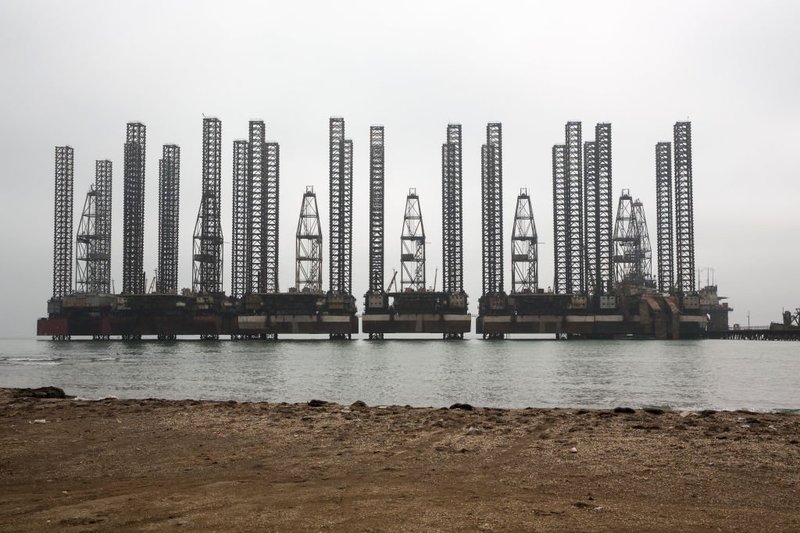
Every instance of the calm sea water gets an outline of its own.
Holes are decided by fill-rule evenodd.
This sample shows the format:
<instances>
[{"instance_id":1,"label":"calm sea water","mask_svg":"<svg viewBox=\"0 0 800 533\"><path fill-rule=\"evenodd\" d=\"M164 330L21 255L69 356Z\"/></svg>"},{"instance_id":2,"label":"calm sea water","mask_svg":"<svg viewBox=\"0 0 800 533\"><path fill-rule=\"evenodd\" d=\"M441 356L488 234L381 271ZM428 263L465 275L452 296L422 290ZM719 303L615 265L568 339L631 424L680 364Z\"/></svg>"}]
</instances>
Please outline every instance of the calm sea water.
<instances>
[{"instance_id":1,"label":"calm sea water","mask_svg":"<svg viewBox=\"0 0 800 533\"><path fill-rule=\"evenodd\" d=\"M325 340L286 340L265 342L197 341L163 342L82 341L62 342L28 339L0 339L0 387L26 387L54 385L81 397L233 399L242 401L299 402L315 398L345 403L362 400L370 404L409 404L415 406L445 406L458 402L500 407L566 407L663 406L678 409L703 409L800 410L800 343L741 341L576 341L524 340L486 341L475 339L451 342L437 340L406 340L333 342Z\"/></svg>"}]
</instances>

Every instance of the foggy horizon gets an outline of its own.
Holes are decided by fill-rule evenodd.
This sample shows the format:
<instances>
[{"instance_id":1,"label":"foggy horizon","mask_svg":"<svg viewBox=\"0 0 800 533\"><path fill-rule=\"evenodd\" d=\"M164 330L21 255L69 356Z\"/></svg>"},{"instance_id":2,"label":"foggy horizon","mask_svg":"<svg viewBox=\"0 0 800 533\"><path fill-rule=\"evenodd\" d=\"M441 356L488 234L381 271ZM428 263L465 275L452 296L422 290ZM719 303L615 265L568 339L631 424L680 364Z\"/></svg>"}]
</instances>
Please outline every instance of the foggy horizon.
<instances>
[{"instance_id":1,"label":"foggy horizon","mask_svg":"<svg viewBox=\"0 0 800 533\"><path fill-rule=\"evenodd\" d=\"M6 244L0 269L4 296L0 336L32 336L52 291L53 147L67 145L75 149L73 234L77 229L85 195L94 180L95 159L113 161L112 276L117 293L122 287L122 154L127 122L141 122L147 127L145 265L149 283L157 262L158 164L163 143L181 146L179 287L191 287L192 232L200 200L201 129L203 116L222 120L222 215L225 293L230 294L232 141L246 138L248 120L265 120L267 140L280 143L280 291L294 286L294 235L305 186L315 187L323 231L323 290L328 289L328 117L344 117L347 138L353 140L353 294L361 315L368 282L369 125L385 126L385 286L399 267L400 236L407 190L417 188L426 232L427 280L441 279L441 147L448 122L463 125L464 283L473 316L480 296L480 150L488 121L503 123L503 233L505 289L511 291L510 237L518 189L528 188L539 238L539 287L553 286L552 145L563 143L565 122L582 121L584 141L593 139L596 122L612 123L613 211L623 188L643 202L649 228L656 277L655 144L671 140L674 122L691 120L696 268L703 269L696 285L714 281L733 309L731 323L759 325L781 320L780 311L800 307L800 289L792 281L800 255L795 243L799 225L796 206L800 185L793 155L800 116L800 66L792 56L800 42L794 28L800 17L800 6L784 2L682 2L636 4L575 2L560 6L487 8L478 3L413 4L389 9L366 2L348 3L340 10L320 2L309 19L301 6L218 5L211 3L145 2L132 12L108 3L89 1L67 5L38 2L0 3L0 66L4 71L0 170L5 187L0 239ZM258 21L275 21L260 35Z\"/></svg>"}]
</instances>

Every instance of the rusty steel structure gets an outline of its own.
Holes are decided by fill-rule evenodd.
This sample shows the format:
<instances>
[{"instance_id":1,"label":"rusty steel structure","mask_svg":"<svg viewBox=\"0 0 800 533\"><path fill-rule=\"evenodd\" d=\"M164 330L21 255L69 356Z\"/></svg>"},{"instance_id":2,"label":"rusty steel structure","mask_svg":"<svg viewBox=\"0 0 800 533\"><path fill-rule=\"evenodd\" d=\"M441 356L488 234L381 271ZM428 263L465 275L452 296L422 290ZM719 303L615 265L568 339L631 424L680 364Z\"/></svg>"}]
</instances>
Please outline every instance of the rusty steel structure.
<instances>
[{"instance_id":1,"label":"rusty steel structure","mask_svg":"<svg viewBox=\"0 0 800 533\"><path fill-rule=\"evenodd\" d=\"M205 117L203 121L202 162L202 194L193 239L192 289L195 294L217 294L223 292L223 238L221 224L221 139L222 135L221 122L218 118Z\"/></svg>"},{"instance_id":2,"label":"rusty steel structure","mask_svg":"<svg viewBox=\"0 0 800 533\"><path fill-rule=\"evenodd\" d=\"M323 239L317 204L316 195L312 186L307 186L303 196L296 234L296 252L295 291L300 292L322 293L322 277Z\"/></svg>"},{"instance_id":3,"label":"rusty steel structure","mask_svg":"<svg viewBox=\"0 0 800 533\"><path fill-rule=\"evenodd\" d=\"M192 241L192 291L178 289L180 147L165 144L159 164L158 270L150 290L145 291L143 254L146 129L142 123L127 123L123 174L122 297L110 293L112 162L96 161L95 177L73 235L73 150L67 146L56 147L55 175L53 295L48 301L48 316L37 321L37 334L63 340L76 336L135 340L150 335L166 340L194 334L204 339L276 339L279 334L323 334L346 340L359 331L379 340L386 334L441 334L446 339L460 339L473 328L464 286L463 258L462 125L449 123L442 149L442 289L427 284L425 231L417 189L409 189L401 235L400 279L384 287L385 148L383 126L370 126L369 175L369 270L361 326L352 292L353 144L346 136L344 118L330 118L328 125L330 244L329 284L323 289L323 235L314 188L306 187L297 224L294 286L284 293L278 291L280 146L266 140L264 121L250 121L247 140L234 140L232 164L232 280L230 297L223 290L223 236L221 228L221 121L203 117L201 200ZM730 309L713 285L696 291L693 213L691 123L676 122L673 141L656 144L656 194L658 253L658 291L644 206L624 189L615 218L612 214L611 124L595 124L593 139L584 139L581 122L566 122L563 141L553 146L554 290L538 286L538 237L529 189L519 189L511 234L511 289L504 287L502 124L486 124L486 139L481 148L481 294L474 330L485 339L503 339L508 335L535 334L602 339L625 337L675 339L725 335Z\"/></svg>"},{"instance_id":4,"label":"rusty steel structure","mask_svg":"<svg viewBox=\"0 0 800 533\"><path fill-rule=\"evenodd\" d=\"M498 123L489 123L486 128L486 141L481 150L482 172L482 295L493 294L499 294L504 292L502 184L503 176L502 151L502 125Z\"/></svg>"},{"instance_id":5,"label":"rusty steel structure","mask_svg":"<svg viewBox=\"0 0 800 533\"><path fill-rule=\"evenodd\" d=\"M656 185L656 214L658 290L663 294L668 294L674 291L674 262L673 203L672 172L672 148L670 142L658 142L655 149Z\"/></svg>"},{"instance_id":6,"label":"rusty steel structure","mask_svg":"<svg viewBox=\"0 0 800 533\"><path fill-rule=\"evenodd\" d=\"M127 124L124 150L123 189L123 277L122 290L123 294L145 294L145 278L143 264L144 236L145 184L146 126L141 123L132 122Z\"/></svg>"},{"instance_id":7,"label":"rusty steel structure","mask_svg":"<svg viewBox=\"0 0 800 533\"><path fill-rule=\"evenodd\" d=\"M345 138L345 123L343 118L333 117L329 121L329 217L330 223L329 234L329 275L330 293L350 296L352 281L352 141Z\"/></svg>"},{"instance_id":8,"label":"rusty steel structure","mask_svg":"<svg viewBox=\"0 0 800 533\"><path fill-rule=\"evenodd\" d=\"M159 206L158 245L157 292L164 294L178 294L179 235L180 162L180 147L173 144L167 144L162 146L162 156L159 162Z\"/></svg>"},{"instance_id":9,"label":"rusty steel structure","mask_svg":"<svg viewBox=\"0 0 800 533\"><path fill-rule=\"evenodd\" d=\"M518 294L538 292L538 238L531 201L527 188L521 188L517 199L511 239L512 285L512 293Z\"/></svg>"},{"instance_id":10,"label":"rusty steel structure","mask_svg":"<svg viewBox=\"0 0 800 533\"><path fill-rule=\"evenodd\" d=\"M685 294L696 291L695 266L693 190L692 161L691 122L677 122L674 126L674 163L675 225L675 262L676 290Z\"/></svg>"},{"instance_id":11,"label":"rusty steel structure","mask_svg":"<svg viewBox=\"0 0 800 533\"><path fill-rule=\"evenodd\" d=\"M408 193L406 200L401 238L401 292L420 292L426 290L425 262L425 235L420 202L415 188L411 188Z\"/></svg>"}]
</instances>

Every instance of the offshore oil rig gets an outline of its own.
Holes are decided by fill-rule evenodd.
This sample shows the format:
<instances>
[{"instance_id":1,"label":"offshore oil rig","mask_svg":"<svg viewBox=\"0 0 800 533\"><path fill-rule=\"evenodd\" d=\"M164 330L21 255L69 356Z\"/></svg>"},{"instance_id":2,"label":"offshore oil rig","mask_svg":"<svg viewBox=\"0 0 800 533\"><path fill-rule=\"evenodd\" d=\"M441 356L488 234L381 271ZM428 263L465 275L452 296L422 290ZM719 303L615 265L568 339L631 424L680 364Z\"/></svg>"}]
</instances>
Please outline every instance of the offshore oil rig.
<instances>
[{"instance_id":1,"label":"offshore oil rig","mask_svg":"<svg viewBox=\"0 0 800 533\"><path fill-rule=\"evenodd\" d=\"M223 290L223 234L221 225L222 125L218 118L203 118L201 198L193 234L192 288L178 289L178 235L180 176L180 146L164 144L159 162L158 270L148 286L143 266L146 129L142 123L127 124L123 174L123 290L116 295L110 276L112 161L98 161L74 238L73 233L73 148L56 146L53 289L46 318L39 319L36 334L63 341L75 336L137 340L149 335L165 341L195 335L203 339L277 339L280 334L321 334L333 339L348 339L359 331L356 300L352 293L353 143L345 134L344 118L329 119L329 182L328 291L323 290L323 234L314 189L309 185L303 195L296 235L295 285L282 293L278 284L280 144L267 141L264 121L250 121L247 139L233 141L231 293ZM531 197L524 188L517 197L511 236L511 292L504 291L502 124L489 123L481 151L482 285L476 331L487 339L500 339L512 334L548 334L558 338L698 338L728 329L728 307L714 285L696 289L692 190L691 123L677 122L673 141L656 144L657 278L653 276L650 241L642 202L623 190L612 226L611 124L596 124L594 141L582 142L581 122L567 122L564 142L552 148L555 280L552 290L541 289L538 278L538 240ZM369 210L369 288L365 296L360 328L371 340L398 333L438 334L447 339L459 339L472 330L463 273L462 125L449 124L441 149L442 247L441 290L437 290L438 271L431 286L426 276L426 241L420 196L410 188L403 220L399 287L396 270L389 284L384 286L384 126L370 127Z\"/></svg>"}]
</instances>

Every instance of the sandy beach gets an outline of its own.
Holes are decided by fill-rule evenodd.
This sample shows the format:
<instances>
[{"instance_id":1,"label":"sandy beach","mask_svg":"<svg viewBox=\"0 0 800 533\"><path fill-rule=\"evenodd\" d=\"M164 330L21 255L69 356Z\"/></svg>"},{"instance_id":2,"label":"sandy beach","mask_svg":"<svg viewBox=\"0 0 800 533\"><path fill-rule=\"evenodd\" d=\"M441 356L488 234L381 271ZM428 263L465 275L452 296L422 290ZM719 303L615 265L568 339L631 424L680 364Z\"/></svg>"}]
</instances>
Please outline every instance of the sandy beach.
<instances>
[{"instance_id":1,"label":"sandy beach","mask_svg":"<svg viewBox=\"0 0 800 533\"><path fill-rule=\"evenodd\" d=\"M0 529L4 531L185 530L482 531L800 531L800 419L797 415L739 412L669 412L634 410L439 408L321 404L293 404L109 399L97 401L30 397L30 392L0 389Z\"/></svg>"}]
</instances>

